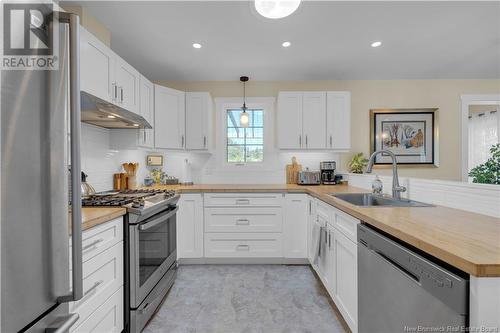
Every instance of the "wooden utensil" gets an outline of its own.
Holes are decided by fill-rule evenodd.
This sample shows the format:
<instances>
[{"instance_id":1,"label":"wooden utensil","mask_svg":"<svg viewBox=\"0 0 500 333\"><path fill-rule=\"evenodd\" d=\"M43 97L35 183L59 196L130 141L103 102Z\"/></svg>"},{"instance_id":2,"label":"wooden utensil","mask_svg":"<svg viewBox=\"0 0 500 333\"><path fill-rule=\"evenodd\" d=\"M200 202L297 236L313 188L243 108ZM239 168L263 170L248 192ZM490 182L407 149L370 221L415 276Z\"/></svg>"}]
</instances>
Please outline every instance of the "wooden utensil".
<instances>
[{"instance_id":1,"label":"wooden utensil","mask_svg":"<svg viewBox=\"0 0 500 333\"><path fill-rule=\"evenodd\" d=\"M286 165L286 183L289 184L296 184L297 182L298 172L303 170L302 169L302 165L298 164L297 161L296 157L292 157L292 164Z\"/></svg>"}]
</instances>

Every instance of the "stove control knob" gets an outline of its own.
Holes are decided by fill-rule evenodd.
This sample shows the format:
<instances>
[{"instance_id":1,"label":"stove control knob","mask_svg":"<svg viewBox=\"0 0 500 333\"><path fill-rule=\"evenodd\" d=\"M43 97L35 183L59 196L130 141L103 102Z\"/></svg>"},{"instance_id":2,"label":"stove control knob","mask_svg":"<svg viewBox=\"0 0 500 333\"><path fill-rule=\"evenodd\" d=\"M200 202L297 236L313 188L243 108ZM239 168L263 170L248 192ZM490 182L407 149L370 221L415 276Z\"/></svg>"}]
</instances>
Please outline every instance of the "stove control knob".
<instances>
[{"instance_id":1,"label":"stove control knob","mask_svg":"<svg viewBox=\"0 0 500 333\"><path fill-rule=\"evenodd\" d=\"M143 202L141 206L141 201L139 200L134 200L132 204L132 207L135 208L139 208L145 204Z\"/></svg>"}]
</instances>

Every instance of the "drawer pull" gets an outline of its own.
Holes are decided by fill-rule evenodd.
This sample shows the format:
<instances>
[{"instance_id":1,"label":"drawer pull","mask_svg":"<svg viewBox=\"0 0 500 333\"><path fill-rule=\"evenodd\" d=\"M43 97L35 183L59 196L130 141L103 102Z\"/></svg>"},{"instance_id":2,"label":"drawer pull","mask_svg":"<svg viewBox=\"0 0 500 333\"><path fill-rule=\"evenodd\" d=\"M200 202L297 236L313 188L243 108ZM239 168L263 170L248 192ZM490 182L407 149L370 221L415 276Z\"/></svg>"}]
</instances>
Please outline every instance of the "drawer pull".
<instances>
[{"instance_id":1,"label":"drawer pull","mask_svg":"<svg viewBox=\"0 0 500 333\"><path fill-rule=\"evenodd\" d=\"M100 238L102 239L99 239L83 247L82 251L86 251L96 246L100 243L104 241L104 239Z\"/></svg>"},{"instance_id":2,"label":"drawer pull","mask_svg":"<svg viewBox=\"0 0 500 333\"><path fill-rule=\"evenodd\" d=\"M97 282L94 285L86 291L83 296L84 296L84 297L88 295L98 288L98 286L102 284L104 281L105 280L101 280Z\"/></svg>"},{"instance_id":3,"label":"drawer pull","mask_svg":"<svg viewBox=\"0 0 500 333\"><path fill-rule=\"evenodd\" d=\"M249 251L249 245L237 245L236 248L237 251Z\"/></svg>"},{"instance_id":4,"label":"drawer pull","mask_svg":"<svg viewBox=\"0 0 500 333\"><path fill-rule=\"evenodd\" d=\"M236 221L236 225L249 225L250 223L251 222L247 219L237 219Z\"/></svg>"},{"instance_id":5,"label":"drawer pull","mask_svg":"<svg viewBox=\"0 0 500 333\"><path fill-rule=\"evenodd\" d=\"M237 199L236 202L237 205L244 204L250 204L250 200L248 199Z\"/></svg>"}]
</instances>

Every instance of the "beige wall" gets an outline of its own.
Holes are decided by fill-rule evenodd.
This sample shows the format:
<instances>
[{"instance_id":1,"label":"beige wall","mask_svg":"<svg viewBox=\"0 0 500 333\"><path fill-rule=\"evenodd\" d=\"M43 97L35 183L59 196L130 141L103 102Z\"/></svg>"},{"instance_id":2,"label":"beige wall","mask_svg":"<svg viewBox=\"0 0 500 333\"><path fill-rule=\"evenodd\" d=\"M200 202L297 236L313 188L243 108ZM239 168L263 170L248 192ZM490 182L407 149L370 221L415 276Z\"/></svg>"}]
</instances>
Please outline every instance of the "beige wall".
<instances>
[{"instance_id":1,"label":"beige wall","mask_svg":"<svg viewBox=\"0 0 500 333\"><path fill-rule=\"evenodd\" d=\"M500 80L342 80L330 81L250 81L247 86L247 96L277 96L279 91L290 90L346 90L352 93L352 152L362 152L369 155L369 110L373 108L439 108L439 167L405 167L400 170L401 176L454 180L461 180L460 133L460 94L500 94ZM213 97L231 97L242 96L242 87L239 81L187 82L163 81L157 83L173 88L186 91L209 91ZM351 154L342 154L342 169L346 170L345 166ZM380 174L390 174L390 169L376 171Z\"/></svg>"},{"instance_id":2,"label":"beige wall","mask_svg":"<svg viewBox=\"0 0 500 333\"><path fill-rule=\"evenodd\" d=\"M61 4L61 6L65 11L77 14L80 18L81 25L94 35L107 46L110 47L111 43L111 33L103 24L98 21L90 14L86 8L79 5L67 4Z\"/></svg>"}]
</instances>

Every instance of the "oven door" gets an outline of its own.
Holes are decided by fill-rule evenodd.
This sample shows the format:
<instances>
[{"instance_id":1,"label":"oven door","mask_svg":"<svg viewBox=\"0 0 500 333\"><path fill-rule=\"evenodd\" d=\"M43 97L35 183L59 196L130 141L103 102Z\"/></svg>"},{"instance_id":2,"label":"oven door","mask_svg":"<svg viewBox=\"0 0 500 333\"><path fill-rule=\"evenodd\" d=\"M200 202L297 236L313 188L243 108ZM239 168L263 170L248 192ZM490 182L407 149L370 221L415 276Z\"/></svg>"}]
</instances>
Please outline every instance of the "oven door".
<instances>
[{"instance_id":1,"label":"oven door","mask_svg":"<svg viewBox=\"0 0 500 333\"><path fill-rule=\"evenodd\" d=\"M176 260L176 213L179 207L175 207L157 214L138 224L129 226L130 232L130 308L137 308Z\"/></svg>"}]
</instances>

